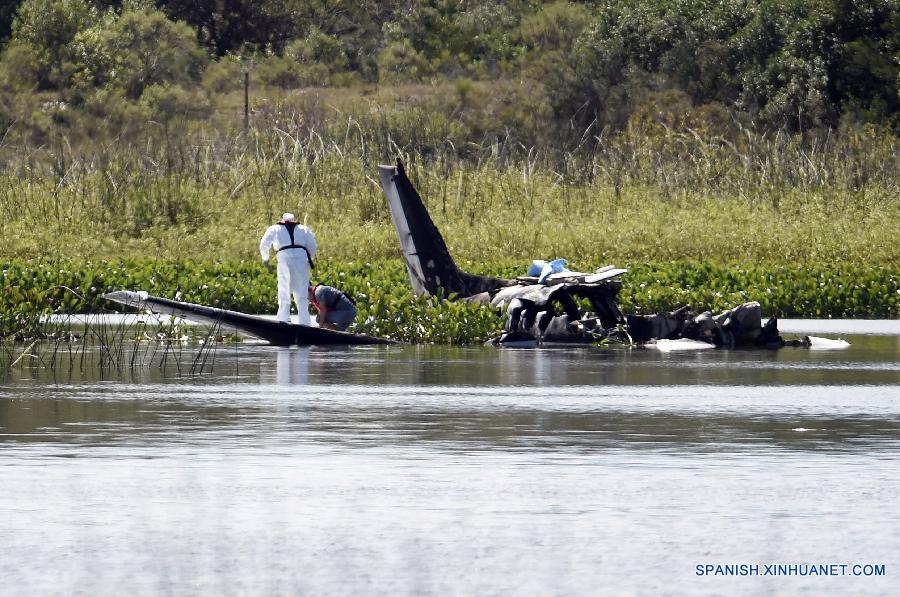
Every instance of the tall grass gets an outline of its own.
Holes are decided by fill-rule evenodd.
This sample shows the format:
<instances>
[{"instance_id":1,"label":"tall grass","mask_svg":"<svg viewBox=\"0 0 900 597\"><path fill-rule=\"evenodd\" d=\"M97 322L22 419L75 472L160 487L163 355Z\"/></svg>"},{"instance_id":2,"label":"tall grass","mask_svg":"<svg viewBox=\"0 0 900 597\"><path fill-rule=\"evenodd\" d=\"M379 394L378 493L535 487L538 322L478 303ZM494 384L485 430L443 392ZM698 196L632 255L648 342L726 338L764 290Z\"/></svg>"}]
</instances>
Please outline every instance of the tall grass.
<instances>
[{"instance_id":1,"label":"tall grass","mask_svg":"<svg viewBox=\"0 0 900 597\"><path fill-rule=\"evenodd\" d=\"M232 339L221 336L218 326L191 328L182 328L174 319L168 324L148 324L135 314L133 320L122 325L109 324L99 315L93 314L76 322L64 319L51 321L44 318L36 325L10 333L0 333L0 379L16 369L45 369L65 375L97 369L130 370L152 368L168 369L178 375L199 375L213 368L217 351L227 341Z\"/></svg>"},{"instance_id":2,"label":"tall grass","mask_svg":"<svg viewBox=\"0 0 900 597\"><path fill-rule=\"evenodd\" d=\"M616 135L589 127L541 147L523 145L512 132L487 131L423 106L356 112L336 111L314 102L307 105L260 110L248 135L202 123L146 124L112 139L69 139L62 129L38 146L26 135L7 134L0 148L0 256L86 259L160 257L177 259L228 260L253 259L261 230L286 210L298 212L319 236L323 259L338 261L395 257L397 244L377 179L376 165L401 157L456 256L479 261L563 256L590 264L618 260L700 260L752 262L864 262L897 265L900 212L900 157L896 136L870 127L801 135L759 133L736 126L725 135L637 120Z\"/></svg>"}]
</instances>

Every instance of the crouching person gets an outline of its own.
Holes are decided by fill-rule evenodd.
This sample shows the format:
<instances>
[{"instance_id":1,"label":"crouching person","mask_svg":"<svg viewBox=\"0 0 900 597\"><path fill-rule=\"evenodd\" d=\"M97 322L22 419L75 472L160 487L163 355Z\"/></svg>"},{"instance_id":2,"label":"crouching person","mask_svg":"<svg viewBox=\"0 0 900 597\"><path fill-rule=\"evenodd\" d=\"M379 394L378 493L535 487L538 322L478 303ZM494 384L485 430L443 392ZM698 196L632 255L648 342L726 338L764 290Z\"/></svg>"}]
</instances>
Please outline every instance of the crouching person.
<instances>
[{"instance_id":1,"label":"crouching person","mask_svg":"<svg viewBox=\"0 0 900 597\"><path fill-rule=\"evenodd\" d=\"M321 284L309 285L308 298L310 303L314 306L318 313L319 327L327 329L343 331L355 320L357 313L356 305L350 297L336 288Z\"/></svg>"}]
</instances>

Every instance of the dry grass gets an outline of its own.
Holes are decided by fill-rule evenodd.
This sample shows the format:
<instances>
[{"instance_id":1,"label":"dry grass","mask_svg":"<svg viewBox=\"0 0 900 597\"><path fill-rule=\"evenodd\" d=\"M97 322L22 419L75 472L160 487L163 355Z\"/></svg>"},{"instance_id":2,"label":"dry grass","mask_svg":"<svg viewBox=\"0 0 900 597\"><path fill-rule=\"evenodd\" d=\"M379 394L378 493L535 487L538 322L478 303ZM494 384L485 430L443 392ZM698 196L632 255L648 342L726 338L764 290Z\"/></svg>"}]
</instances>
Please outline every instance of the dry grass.
<instances>
[{"instance_id":1,"label":"dry grass","mask_svg":"<svg viewBox=\"0 0 900 597\"><path fill-rule=\"evenodd\" d=\"M397 244L377 179L376 165L401 156L453 252L461 259L489 262L563 256L581 267L619 261L695 260L721 262L863 262L897 267L900 230L900 156L895 136L872 128L802 137L741 131L727 137L639 122L615 136L589 129L548 147L525 147L508 136L472 141L460 121L410 100L412 107L395 104L400 96L435 91L421 87L373 92L372 107L394 102L392 110L364 109L365 95L305 98L290 112L284 102L256 113L256 127L248 135L195 123L144 126L138 134L105 142L70 142L65 136L40 146L6 140L0 147L0 231L3 257L63 259L144 258L223 260L255 259L258 236L283 210L295 211L316 231L324 260L373 260L397 255Z\"/></svg>"}]
</instances>

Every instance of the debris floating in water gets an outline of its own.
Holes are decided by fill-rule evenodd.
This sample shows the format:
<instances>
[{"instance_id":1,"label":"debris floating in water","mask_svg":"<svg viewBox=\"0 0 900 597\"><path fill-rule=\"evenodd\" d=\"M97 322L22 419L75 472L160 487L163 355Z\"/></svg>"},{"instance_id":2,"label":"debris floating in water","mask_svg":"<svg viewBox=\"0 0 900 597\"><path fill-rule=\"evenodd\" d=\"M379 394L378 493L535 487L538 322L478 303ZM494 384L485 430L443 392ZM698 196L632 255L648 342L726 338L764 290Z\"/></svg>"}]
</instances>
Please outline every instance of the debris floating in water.
<instances>
[{"instance_id":1,"label":"debris floating in water","mask_svg":"<svg viewBox=\"0 0 900 597\"><path fill-rule=\"evenodd\" d=\"M713 344L697 340L683 338L671 340L663 339L647 344L647 348L654 348L662 352L689 351L701 350L715 348Z\"/></svg>"},{"instance_id":2,"label":"debris floating in water","mask_svg":"<svg viewBox=\"0 0 900 597\"><path fill-rule=\"evenodd\" d=\"M803 343L807 344L810 349L817 350L828 350L845 349L849 347L850 343L842 339L831 339L813 336L806 336Z\"/></svg>"}]
</instances>

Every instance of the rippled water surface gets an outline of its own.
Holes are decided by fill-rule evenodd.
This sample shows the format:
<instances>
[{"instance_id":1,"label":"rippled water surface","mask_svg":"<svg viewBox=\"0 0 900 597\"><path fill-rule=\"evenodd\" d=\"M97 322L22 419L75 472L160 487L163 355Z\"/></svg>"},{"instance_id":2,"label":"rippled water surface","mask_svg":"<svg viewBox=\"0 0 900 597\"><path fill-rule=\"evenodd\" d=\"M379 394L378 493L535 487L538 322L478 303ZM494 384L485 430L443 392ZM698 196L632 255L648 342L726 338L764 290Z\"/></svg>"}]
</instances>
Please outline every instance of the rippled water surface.
<instances>
[{"instance_id":1,"label":"rippled water surface","mask_svg":"<svg viewBox=\"0 0 900 597\"><path fill-rule=\"evenodd\" d=\"M190 353L159 366L100 368L92 358L18 368L0 381L0 572L3 595L369 595L897 594L900 573L900 336L854 335L848 350L714 351L663 354L649 350L605 349L516 350L432 347L337 349L244 346L215 350L201 375L189 375ZM701 564L827 564L884 565L885 576L706 577L695 572Z\"/></svg>"}]
</instances>

